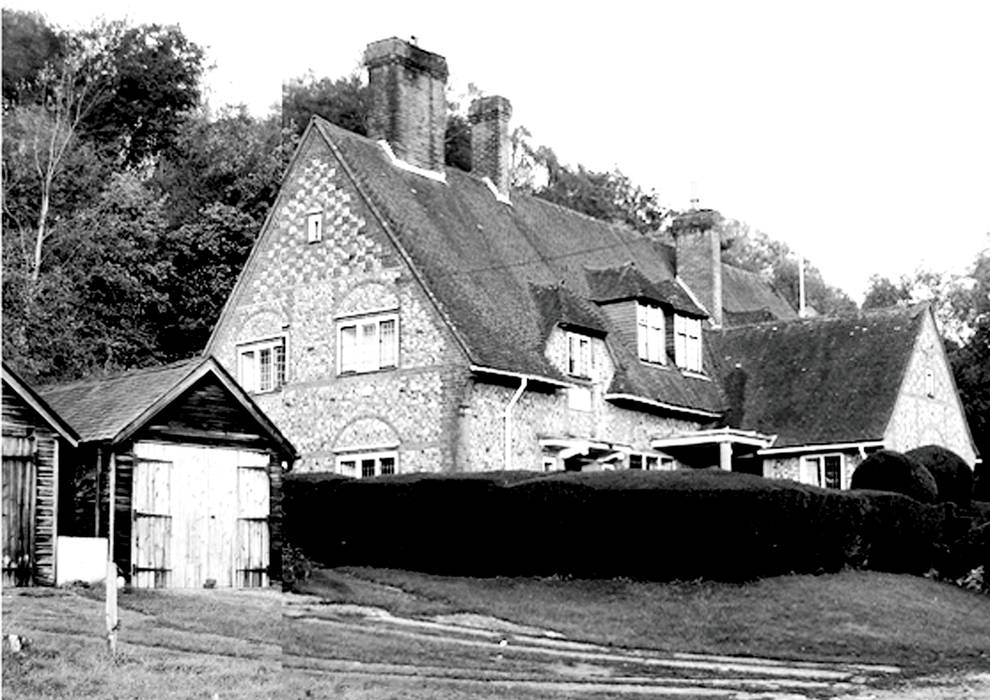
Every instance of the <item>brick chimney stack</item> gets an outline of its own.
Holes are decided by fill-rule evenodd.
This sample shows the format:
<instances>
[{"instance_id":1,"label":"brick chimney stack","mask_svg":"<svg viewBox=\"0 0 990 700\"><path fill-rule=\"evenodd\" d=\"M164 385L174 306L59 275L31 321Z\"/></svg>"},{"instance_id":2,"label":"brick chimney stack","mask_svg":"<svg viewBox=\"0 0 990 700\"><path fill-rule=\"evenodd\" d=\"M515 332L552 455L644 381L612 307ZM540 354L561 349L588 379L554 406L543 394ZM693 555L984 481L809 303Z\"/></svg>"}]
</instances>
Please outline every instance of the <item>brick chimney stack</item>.
<instances>
[{"instance_id":1,"label":"brick chimney stack","mask_svg":"<svg viewBox=\"0 0 990 700\"><path fill-rule=\"evenodd\" d=\"M472 172L480 177L488 176L500 195L507 197L509 192L511 160L511 145L508 125L512 110L509 100L500 96L486 96L474 100L470 105L468 116L471 127L472 161Z\"/></svg>"},{"instance_id":2,"label":"brick chimney stack","mask_svg":"<svg viewBox=\"0 0 990 700\"><path fill-rule=\"evenodd\" d=\"M723 324L721 246L719 229L710 225L705 227L685 228L675 234L676 254L675 264L677 276L683 280L706 308L710 315L712 324L720 328Z\"/></svg>"},{"instance_id":3,"label":"brick chimney stack","mask_svg":"<svg viewBox=\"0 0 990 700\"><path fill-rule=\"evenodd\" d=\"M370 137L387 141L398 158L412 165L441 173L444 166L444 143L447 109L445 91L448 69L444 57L424 50L409 42L396 38L390 38L370 43L365 50L364 61L368 69L371 104L368 128Z\"/></svg>"}]
</instances>

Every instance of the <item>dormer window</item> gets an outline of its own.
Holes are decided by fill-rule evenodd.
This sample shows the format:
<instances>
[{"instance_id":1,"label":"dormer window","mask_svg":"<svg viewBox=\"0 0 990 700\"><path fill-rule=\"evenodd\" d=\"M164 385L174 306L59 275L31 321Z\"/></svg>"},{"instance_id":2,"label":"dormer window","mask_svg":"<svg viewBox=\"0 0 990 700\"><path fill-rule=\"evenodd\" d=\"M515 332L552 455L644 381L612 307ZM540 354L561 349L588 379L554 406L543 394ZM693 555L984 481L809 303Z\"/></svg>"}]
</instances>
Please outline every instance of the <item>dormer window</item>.
<instances>
[{"instance_id":1,"label":"dormer window","mask_svg":"<svg viewBox=\"0 0 990 700\"><path fill-rule=\"evenodd\" d=\"M312 210L307 215L307 237L308 243L314 243L322 240L323 232L323 214L322 210Z\"/></svg>"},{"instance_id":2,"label":"dormer window","mask_svg":"<svg viewBox=\"0 0 990 700\"><path fill-rule=\"evenodd\" d=\"M674 338L675 362L677 366L688 371L699 372L703 371L702 356L702 346L701 323L700 319L674 314Z\"/></svg>"},{"instance_id":3,"label":"dormer window","mask_svg":"<svg viewBox=\"0 0 990 700\"><path fill-rule=\"evenodd\" d=\"M583 378L590 378L593 365L591 347L591 337L573 332L567 332L568 358L568 373L572 376Z\"/></svg>"},{"instance_id":4,"label":"dormer window","mask_svg":"<svg viewBox=\"0 0 990 700\"><path fill-rule=\"evenodd\" d=\"M647 362L662 364L666 363L665 348L664 315L662 309L658 306L647 304L640 302L636 306L637 326L638 354L640 359Z\"/></svg>"}]
</instances>

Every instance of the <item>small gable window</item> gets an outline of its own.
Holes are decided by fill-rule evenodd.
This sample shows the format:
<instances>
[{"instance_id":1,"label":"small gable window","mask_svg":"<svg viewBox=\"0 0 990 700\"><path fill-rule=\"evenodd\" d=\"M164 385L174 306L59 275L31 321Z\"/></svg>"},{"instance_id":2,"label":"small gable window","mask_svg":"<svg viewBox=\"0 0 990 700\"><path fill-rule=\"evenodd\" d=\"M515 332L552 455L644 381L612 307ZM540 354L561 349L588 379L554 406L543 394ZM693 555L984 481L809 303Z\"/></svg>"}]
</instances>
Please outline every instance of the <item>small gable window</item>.
<instances>
[{"instance_id":1,"label":"small gable window","mask_svg":"<svg viewBox=\"0 0 990 700\"><path fill-rule=\"evenodd\" d=\"M690 371L701 372L703 368L702 359L702 347L701 320L676 314L674 314L674 339L675 361L677 366Z\"/></svg>"},{"instance_id":2,"label":"small gable window","mask_svg":"<svg viewBox=\"0 0 990 700\"><path fill-rule=\"evenodd\" d=\"M358 319L338 321L337 333L338 339L338 373L355 373L368 372L394 368L398 366L398 318L396 313Z\"/></svg>"},{"instance_id":3,"label":"small gable window","mask_svg":"<svg viewBox=\"0 0 990 700\"><path fill-rule=\"evenodd\" d=\"M664 347L665 343L664 316L662 309L658 306L638 303L636 308L637 320L638 355L641 360L654 363L664 364L666 360Z\"/></svg>"},{"instance_id":4,"label":"small gable window","mask_svg":"<svg viewBox=\"0 0 990 700\"><path fill-rule=\"evenodd\" d=\"M313 243L321 241L323 236L323 214L322 210L315 210L307 213L307 239L309 243Z\"/></svg>"},{"instance_id":5,"label":"small gable window","mask_svg":"<svg viewBox=\"0 0 990 700\"><path fill-rule=\"evenodd\" d=\"M591 348L591 338L587 336L572 332L567 332L568 356L568 373L572 376L583 378L590 378L593 364Z\"/></svg>"},{"instance_id":6,"label":"small gable window","mask_svg":"<svg viewBox=\"0 0 990 700\"><path fill-rule=\"evenodd\" d=\"M926 394L929 398L933 398L935 395L935 386L934 373L931 369L927 369L925 373L925 390Z\"/></svg>"},{"instance_id":7,"label":"small gable window","mask_svg":"<svg viewBox=\"0 0 990 700\"><path fill-rule=\"evenodd\" d=\"M351 454L337 458L337 473L357 478L370 478L376 476L392 475L397 473L397 451L385 451L383 452L375 452Z\"/></svg>"},{"instance_id":8,"label":"small gable window","mask_svg":"<svg viewBox=\"0 0 990 700\"><path fill-rule=\"evenodd\" d=\"M238 381L245 390L251 392L267 392L277 390L285 384L286 367L285 348L285 341L284 337L272 339L252 343L238 347Z\"/></svg>"}]
</instances>

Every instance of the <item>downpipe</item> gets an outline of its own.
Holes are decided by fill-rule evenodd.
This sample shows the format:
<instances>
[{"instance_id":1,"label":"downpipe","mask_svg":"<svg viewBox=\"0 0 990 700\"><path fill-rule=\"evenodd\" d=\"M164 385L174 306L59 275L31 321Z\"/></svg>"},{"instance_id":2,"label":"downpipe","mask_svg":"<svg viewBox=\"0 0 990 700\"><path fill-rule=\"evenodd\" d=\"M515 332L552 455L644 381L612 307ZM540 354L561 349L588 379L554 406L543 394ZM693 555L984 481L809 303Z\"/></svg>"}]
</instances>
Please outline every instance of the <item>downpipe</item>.
<instances>
[{"instance_id":1,"label":"downpipe","mask_svg":"<svg viewBox=\"0 0 990 700\"><path fill-rule=\"evenodd\" d=\"M509 470L511 461L512 431L512 415L515 407L525 390L528 384L528 378L524 377L520 379L520 385L514 393L504 410L503 418L504 422L504 449L503 470Z\"/></svg>"}]
</instances>

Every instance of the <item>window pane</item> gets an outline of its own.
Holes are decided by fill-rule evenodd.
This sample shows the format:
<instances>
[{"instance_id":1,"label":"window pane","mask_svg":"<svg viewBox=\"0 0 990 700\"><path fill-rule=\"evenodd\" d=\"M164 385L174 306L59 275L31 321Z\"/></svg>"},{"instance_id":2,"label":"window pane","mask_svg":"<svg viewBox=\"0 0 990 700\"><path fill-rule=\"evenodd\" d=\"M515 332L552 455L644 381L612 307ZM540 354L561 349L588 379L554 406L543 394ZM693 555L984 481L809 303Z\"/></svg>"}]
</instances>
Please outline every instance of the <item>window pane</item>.
<instances>
[{"instance_id":1,"label":"window pane","mask_svg":"<svg viewBox=\"0 0 990 700\"><path fill-rule=\"evenodd\" d=\"M586 338L580 338L580 367L579 369L581 376L590 377L591 373L591 349L590 340Z\"/></svg>"},{"instance_id":2,"label":"window pane","mask_svg":"<svg viewBox=\"0 0 990 700\"><path fill-rule=\"evenodd\" d=\"M393 319L381 321L380 328L379 368L392 367L397 366L396 349L397 349L396 326L396 321Z\"/></svg>"},{"instance_id":3,"label":"window pane","mask_svg":"<svg viewBox=\"0 0 990 700\"><path fill-rule=\"evenodd\" d=\"M260 391L268 391L272 389L272 354L271 349L266 348L259 351L259 359Z\"/></svg>"},{"instance_id":4,"label":"window pane","mask_svg":"<svg viewBox=\"0 0 990 700\"><path fill-rule=\"evenodd\" d=\"M281 339L274 349L275 353L275 388L285 385L285 372L286 368L285 355L285 343L284 339Z\"/></svg>"},{"instance_id":5,"label":"window pane","mask_svg":"<svg viewBox=\"0 0 990 700\"><path fill-rule=\"evenodd\" d=\"M372 477L375 476L375 470L376 460L372 458L373 459L361 459L361 474L362 478Z\"/></svg>"},{"instance_id":6,"label":"window pane","mask_svg":"<svg viewBox=\"0 0 990 700\"><path fill-rule=\"evenodd\" d=\"M255 353L252 351L245 351L241 353L240 372L240 382L246 391L257 391L257 378L255 362Z\"/></svg>"},{"instance_id":7,"label":"window pane","mask_svg":"<svg viewBox=\"0 0 990 700\"><path fill-rule=\"evenodd\" d=\"M395 457L382 457L380 460L380 473L383 475L388 475L395 474Z\"/></svg>"},{"instance_id":8,"label":"window pane","mask_svg":"<svg viewBox=\"0 0 990 700\"><path fill-rule=\"evenodd\" d=\"M357 327L352 325L341 327L340 334L340 367L342 372L357 370L355 359L357 351Z\"/></svg>"},{"instance_id":9,"label":"window pane","mask_svg":"<svg viewBox=\"0 0 990 700\"><path fill-rule=\"evenodd\" d=\"M568 373L575 376L578 372L577 351L576 347L577 339L573 334L567 334L568 352Z\"/></svg>"},{"instance_id":10,"label":"window pane","mask_svg":"<svg viewBox=\"0 0 990 700\"><path fill-rule=\"evenodd\" d=\"M340 463L340 472L345 475L353 476L355 474L356 466L356 462L353 460L342 460Z\"/></svg>"},{"instance_id":11,"label":"window pane","mask_svg":"<svg viewBox=\"0 0 990 700\"><path fill-rule=\"evenodd\" d=\"M378 324L376 320L372 322L361 323L360 354L356 359L356 364L361 369L367 371L373 370L379 368L378 339Z\"/></svg>"},{"instance_id":12,"label":"window pane","mask_svg":"<svg viewBox=\"0 0 990 700\"><path fill-rule=\"evenodd\" d=\"M646 307L641 305L637 305L637 327L638 355L640 359L649 360L648 328L647 317L648 312Z\"/></svg>"},{"instance_id":13,"label":"window pane","mask_svg":"<svg viewBox=\"0 0 990 700\"><path fill-rule=\"evenodd\" d=\"M642 456L637 454L629 454L629 468L638 470L642 469L643 464L642 461Z\"/></svg>"},{"instance_id":14,"label":"window pane","mask_svg":"<svg viewBox=\"0 0 990 700\"><path fill-rule=\"evenodd\" d=\"M645 464L646 470L656 470L658 465L658 458L655 456L647 456L645 460Z\"/></svg>"},{"instance_id":15,"label":"window pane","mask_svg":"<svg viewBox=\"0 0 990 700\"><path fill-rule=\"evenodd\" d=\"M832 456L826 456L824 459L824 486L828 488L839 489L842 487L841 480L841 457L837 455Z\"/></svg>"}]
</instances>

